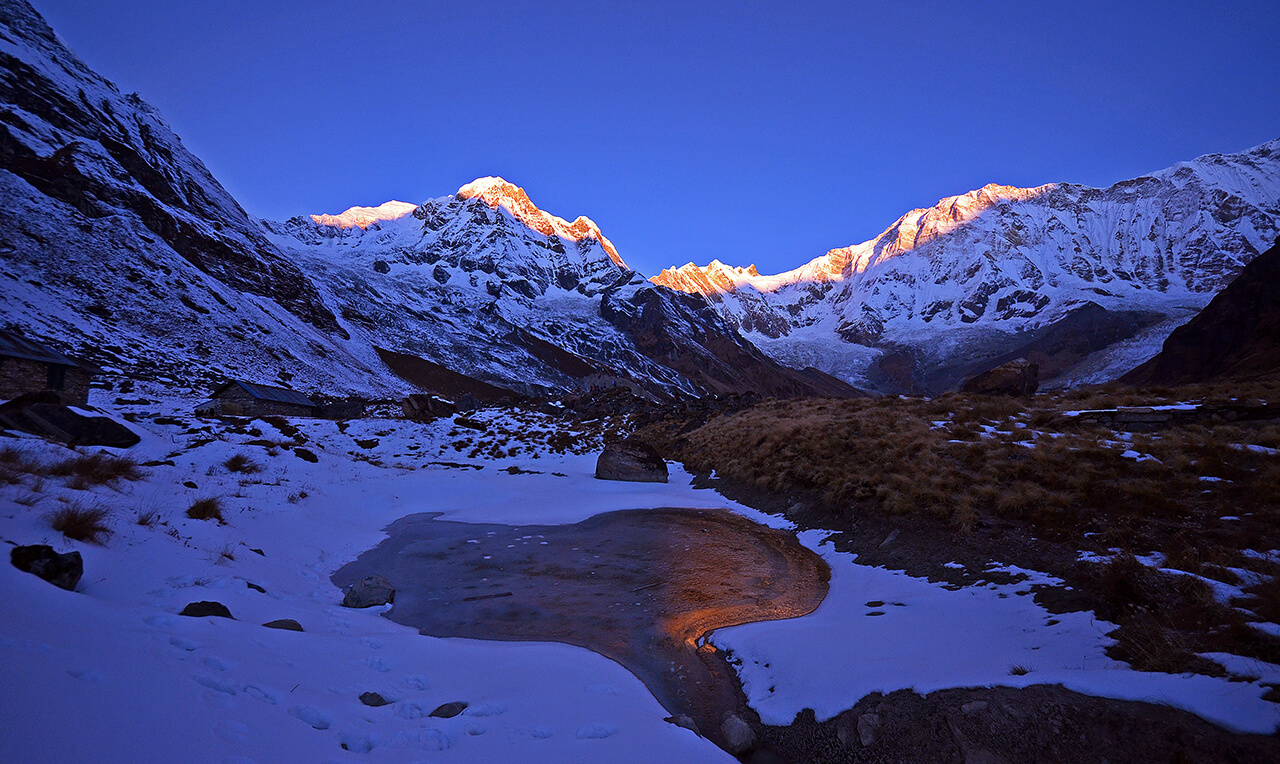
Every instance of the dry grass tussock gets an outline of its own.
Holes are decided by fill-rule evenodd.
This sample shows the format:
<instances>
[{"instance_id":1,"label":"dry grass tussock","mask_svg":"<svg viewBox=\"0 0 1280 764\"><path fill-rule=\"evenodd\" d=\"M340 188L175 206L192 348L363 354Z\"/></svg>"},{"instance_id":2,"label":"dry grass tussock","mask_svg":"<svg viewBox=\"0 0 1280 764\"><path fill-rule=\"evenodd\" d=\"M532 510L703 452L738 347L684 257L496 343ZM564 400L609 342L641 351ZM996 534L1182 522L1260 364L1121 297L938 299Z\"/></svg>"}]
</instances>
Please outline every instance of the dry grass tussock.
<instances>
[{"instance_id":1,"label":"dry grass tussock","mask_svg":"<svg viewBox=\"0 0 1280 764\"><path fill-rule=\"evenodd\" d=\"M111 530L106 523L111 511L100 505L83 506L76 503L70 503L50 513L47 517L50 527L71 539L100 545L110 536Z\"/></svg>"},{"instance_id":2,"label":"dry grass tussock","mask_svg":"<svg viewBox=\"0 0 1280 764\"><path fill-rule=\"evenodd\" d=\"M79 454L54 464L48 468L47 473L52 476L66 478L68 487L80 489L101 485L111 485L121 480L133 481L141 479L144 475L138 464L133 458L126 456L115 456L104 453L89 455Z\"/></svg>"},{"instance_id":3,"label":"dry grass tussock","mask_svg":"<svg viewBox=\"0 0 1280 764\"><path fill-rule=\"evenodd\" d=\"M224 522L222 502L218 497L206 497L194 501L186 511L187 517L199 520L215 520L220 523Z\"/></svg>"},{"instance_id":4,"label":"dry grass tussock","mask_svg":"<svg viewBox=\"0 0 1280 764\"><path fill-rule=\"evenodd\" d=\"M768 401L736 413L716 417L686 433L678 421L647 425L638 433L695 472L711 473L774 492L817 495L837 522L868 511L927 515L965 532L984 519L1007 520L1057 538L1079 537L1086 532L1124 536L1137 527L1177 527L1211 516L1246 514L1280 519L1280 456L1266 450L1280 448L1280 423L1181 427L1160 433L1125 435L1075 424L1061 412L1079 407L1080 397L1036 398L1031 411L1026 401L1003 398L973 398L952 394L929 400L907 399Z\"/></svg>"}]
</instances>

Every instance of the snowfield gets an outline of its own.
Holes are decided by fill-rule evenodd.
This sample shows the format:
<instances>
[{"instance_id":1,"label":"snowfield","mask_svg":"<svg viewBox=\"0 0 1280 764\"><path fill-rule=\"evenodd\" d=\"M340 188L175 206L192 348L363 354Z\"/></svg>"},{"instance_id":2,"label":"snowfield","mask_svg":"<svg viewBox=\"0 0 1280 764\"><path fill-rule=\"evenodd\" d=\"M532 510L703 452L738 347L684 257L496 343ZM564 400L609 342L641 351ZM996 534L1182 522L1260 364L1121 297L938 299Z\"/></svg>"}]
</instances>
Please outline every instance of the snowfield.
<instances>
[{"instance_id":1,"label":"snowfield","mask_svg":"<svg viewBox=\"0 0 1280 764\"><path fill-rule=\"evenodd\" d=\"M523 445L506 458L473 459L452 444L475 434L443 420L427 425L392 419L228 423L191 417L192 399L117 405L95 390L96 406L130 413L144 438L128 455L149 465L142 480L76 489L65 478L30 475L0 486L0 538L12 544L51 544L57 551L81 551L86 572L75 592L66 592L9 565L0 566L0 663L6 686L0 720L5 759L15 761L97 761L678 762L734 761L692 732L663 721L668 714L637 679L611 660L571 645L430 638L381 617L381 608L347 610L329 575L383 539L382 527L407 514L431 511L462 522L573 523L604 511L650 507L724 507L778 528L788 524L690 485L690 477L674 464L670 484L629 484L594 480L595 443L585 439L577 456ZM959 589L864 565L823 543L823 532L807 531L800 540L823 555L833 569L830 595L814 614L797 619L723 629L712 638L739 666L748 698L767 723L784 724L806 706L825 718L851 706L867 692L995 684L1057 683L1102 696L1166 701L1233 729L1271 733L1280 722L1280 707L1259 698L1280 667L1253 666L1254 682L1134 672L1104 656L1109 626L1081 613L1053 617L1020 593L1049 579L1029 571L1021 583ZM102 546L71 541L49 527L47 513L68 504L109 508L111 535ZM0 443L46 466L75 455L65 447L23 435ZM207 599L225 603L236 620L178 616L186 604ZM219 497L226 524L185 517L193 500ZM261 468L257 473L231 472L223 463L239 453ZM469 705L453 719L429 716L436 707L457 700ZM558 430L553 419L527 415L521 427ZM303 633L261 627L274 619L296 619ZM474 418L512 427L511 414L491 410ZM358 699L363 692L379 692L390 704L371 708Z\"/></svg>"}]
</instances>

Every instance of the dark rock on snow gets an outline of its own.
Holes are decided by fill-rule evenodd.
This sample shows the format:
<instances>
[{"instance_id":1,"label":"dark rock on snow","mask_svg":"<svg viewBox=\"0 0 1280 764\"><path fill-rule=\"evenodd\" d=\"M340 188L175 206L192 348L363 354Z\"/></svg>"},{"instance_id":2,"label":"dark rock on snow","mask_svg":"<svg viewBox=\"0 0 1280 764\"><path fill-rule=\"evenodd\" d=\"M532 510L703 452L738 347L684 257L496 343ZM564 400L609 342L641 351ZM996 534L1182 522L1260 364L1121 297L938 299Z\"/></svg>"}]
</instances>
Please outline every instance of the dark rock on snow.
<instances>
[{"instance_id":1,"label":"dark rock on snow","mask_svg":"<svg viewBox=\"0 0 1280 764\"><path fill-rule=\"evenodd\" d=\"M278 619L264 623L263 626L269 628L301 632L305 631L299 622L293 619Z\"/></svg>"},{"instance_id":2,"label":"dark rock on snow","mask_svg":"<svg viewBox=\"0 0 1280 764\"><path fill-rule=\"evenodd\" d=\"M235 620L227 607L221 603L214 601L200 601L188 604L179 614L184 616L197 617L216 616Z\"/></svg>"},{"instance_id":3,"label":"dark rock on snow","mask_svg":"<svg viewBox=\"0 0 1280 764\"><path fill-rule=\"evenodd\" d=\"M457 412L457 408L452 402L433 395L421 394L410 394L401 401L401 409L406 418L417 421L430 421L440 417L451 416Z\"/></svg>"},{"instance_id":4,"label":"dark rock on snow","mask_svg":"<svg viewBox=\"0 0 1280 764\"><path fill-rule=\"evenodd\" d=\"M632 439L606 445L597 462L596 479L638 482L668 482L669 473L666 464L654 448L647 443Z\"/></svg>"},{"instance_id":5,"label":"dark rock on snow","mask_svg":"<svg viewBox=\"0 0 1280 764\"><path fill-rule=\"evenodd\" d=\"M445 703L439 706L429 714L430 717L443 718L452 718L458 716L468 707L469 703L458 701Z\"/></svg>"},{"instance_id":6,"label":"dark rock on snow","mask_svg":"<svg viewBox=\"0 0 1280 764\"><path fill-rule=\"evenodd\" d=\"M377 692L364 692L359 696L359 700L365 705L371 707L379 707L387 705L390 703Z\"/></svg>"},{"instance_id":7,"label":"dark rock on snow","mask_svg":"<svg viewBox=\"0 0 1280 764\"><path fill-rule=\"evenodd\" d=\"M365 608L394 602L395 589L386 578L380 575L373 575L365 577L351 585L344 597L342 605L351 608Z\"/></svg>"},{"instance_id":8,"label":"dark rock on snow","mask_svg":"<svg viewBox=\"0 0 1280 764\"><path fill-rule=\"evenodd\" d=\"M1031 396L1035 393L1039 385L1039 370L1037 365L1025 359L1016 359L969 379L961 387L961 392L994 395Z\"/></svg>"},{"instance_id":9,"label":"dark rock on snow","mask_svg":"<svg viewBox=\"0 0 1280 764\"><path fill-rule=\"evenodd\" d=\"M68 407L55 403L36 402L26 403L19 398L5 404L0 413L0 426L46 437L71 446L100 446L120 448L128 448L140 442L140 437L127 427L107 417L93 417L81 415Z\"/></svg>"},{"instance_id":10,"label":"dark rock on snow","mask_svg":"<svg viewBox=\"0 0 1280 764\"><path fill-rule=\"evenodd\" d=\"M57 553L48 545L15 546L11 551L11 563L20 570L31 573L59 587L70 591L74 590L83 573L83 562L80 553L75 551L62 554Z\"/></svg>"}]
</instances>

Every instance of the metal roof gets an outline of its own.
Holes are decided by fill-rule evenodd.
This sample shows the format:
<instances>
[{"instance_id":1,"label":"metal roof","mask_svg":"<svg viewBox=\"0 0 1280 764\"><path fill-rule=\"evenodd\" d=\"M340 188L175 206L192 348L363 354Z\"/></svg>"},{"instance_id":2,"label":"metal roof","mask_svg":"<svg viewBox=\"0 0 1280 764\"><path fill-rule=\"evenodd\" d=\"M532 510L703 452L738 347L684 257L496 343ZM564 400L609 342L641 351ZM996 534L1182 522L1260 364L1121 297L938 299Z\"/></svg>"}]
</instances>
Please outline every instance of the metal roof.
<instances>
[{"instance_id":1,"label":"metal roof","mask_svg":"<svg viewBox=\"0 0 1280 764\"><path fill-rule=\"evenodd\" d=\"M247 382L240 380L234 380L221 386L214 391L213 396L217 397L223 392L233 386L238 386L257 399L302 406L313 407L317 404L301 392L277 387Z\"/></svg>"},{"instance_id":2,"label":"metal roof","mask_svg":"<svg viewBox=\"0 0 1280 764\"><path fill-rule=\"evenodd\" d=\"M18 358L53 364L69 366L78 366L77 362L38 343L10 332L0 331L0 356Z\"/></svg>"}]
</instances>

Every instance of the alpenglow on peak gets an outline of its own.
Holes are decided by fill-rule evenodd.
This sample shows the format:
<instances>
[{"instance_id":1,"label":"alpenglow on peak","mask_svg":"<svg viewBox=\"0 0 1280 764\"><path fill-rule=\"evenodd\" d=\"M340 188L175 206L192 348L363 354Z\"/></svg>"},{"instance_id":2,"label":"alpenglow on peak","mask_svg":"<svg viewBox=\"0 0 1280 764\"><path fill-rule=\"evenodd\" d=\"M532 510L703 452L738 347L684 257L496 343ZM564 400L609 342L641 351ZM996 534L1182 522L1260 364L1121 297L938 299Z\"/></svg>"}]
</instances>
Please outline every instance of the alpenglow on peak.
<instances>
[{"instance_id":1,"label":"alpenglow on peak","mask_svg":"<svg viewBox=\"0 0 1280 764\"><path fill-rule=\"evenodd\" d=\"M500 177L488 176L473 181L461 187L455 196L464 199L479 198L492 208L502 207L515 218L527 226L547 236L554 235L576 241L589 237L599 241L613 262L622 267L627 267L613 245L592 220L582 215L571 223L559 217L543 211L531 202L524 189L513 184Z\"/></svg>"}]
</instances>

